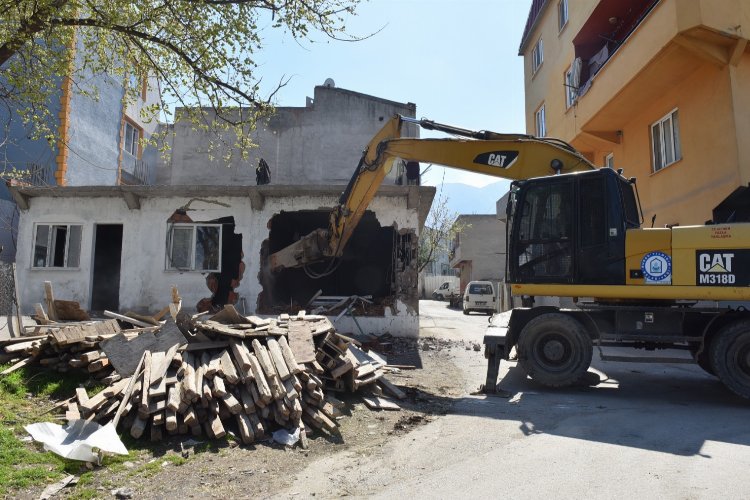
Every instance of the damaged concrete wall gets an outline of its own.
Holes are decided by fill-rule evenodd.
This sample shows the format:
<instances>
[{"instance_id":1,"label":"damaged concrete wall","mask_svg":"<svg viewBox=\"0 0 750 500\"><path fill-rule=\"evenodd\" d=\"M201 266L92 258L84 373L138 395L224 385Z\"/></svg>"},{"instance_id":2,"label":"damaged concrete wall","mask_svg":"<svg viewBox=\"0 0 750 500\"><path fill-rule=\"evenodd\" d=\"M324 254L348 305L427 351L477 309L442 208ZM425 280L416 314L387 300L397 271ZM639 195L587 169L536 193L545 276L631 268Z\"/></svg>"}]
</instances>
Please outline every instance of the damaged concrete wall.
<instances>
[{"instance_id":1,"label":"damaged concrete wall","mask_svg":"<svg viewBox=\"0 0 750 500\"><path fill-rule=\"evenodd\" d=\"M118 192L110 196L80 197L65 195L53 197L41 193L30 200L29 209L22 211L19 226L18 272L24 308L31 313L34 303L43 302L43 281L53 281L56 298L79 301L85 309L90 307L93 286L96 225L122 225L122 245L120 283L110 283L119 290L120 311L156 312L168 302L171 285L177 285L187 310L193 310L200 301L211 296L204 272L168 270L166 265L168 220L182 215L195 222L219 221L232 217L235 234L241 235L241 259L245 272L231 290L239 296L238 307L254 314L263 287L258 277L262 274L261 247L269 237L268 221L281 212L328 210L336 201L337 195L267 196L260 205L249 196L219 196L220 187L198 198L175 195L182 190L175 188L157 188L165 194L140 197L138 209L130 209ZM434 188L405 188L392 188L399 192L377 197L370 207L380 227L391 228L398 237L396 246L398 271L393 284L393 299L379 316L358 317L359 324L368 332L413 336L418 335L418 308L416 262L416 246L425 203L428 207L434 195ZM82 225L80 265L74 268L31 268L35 224L78 224ZM356 326L346 316L337 324L345 331L356 331ZM414 201L414 192L426 199Z\"/></svg>"},{"instance_id":2,"label":"damaged concrete wall","mask_svg":"<svg viewBox=\"0 0 750 500\"><path fill-rule=\"evenodd\" d=\"M413 103L400 103L347 90L320 86L315 88L315 99L307 107L278 107L273 116L249 133L258 147L250 152L249 158L243 160L232 148L237 141L227 133L222 139L224 144L209 155L210 133L193 130L188 120L178 121L169 129L171 151L168 161L161 161L158 170L157 184L167 185L198 184L210 185L233 184L256 185L256 167L261 157L267 162L271 171L271 184L345 184L350 179L365 146L386 121L396 114L415 117L416 107ZM404 136L418 137L418 129L411 124L404 127ZM394 184L396 177L396 167L384 182ZM234 153L229 163L223 157L228 153Z\"/></svg>"}]
</instances>

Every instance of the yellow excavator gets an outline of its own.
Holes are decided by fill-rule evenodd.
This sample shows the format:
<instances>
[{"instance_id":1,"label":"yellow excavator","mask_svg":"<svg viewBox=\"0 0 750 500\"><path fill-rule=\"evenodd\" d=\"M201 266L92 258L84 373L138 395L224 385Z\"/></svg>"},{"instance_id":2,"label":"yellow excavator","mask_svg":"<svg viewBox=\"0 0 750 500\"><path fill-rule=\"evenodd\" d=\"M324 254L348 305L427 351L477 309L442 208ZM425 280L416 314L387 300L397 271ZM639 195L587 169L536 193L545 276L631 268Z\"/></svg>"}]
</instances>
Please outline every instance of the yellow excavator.
<instances>
[{"instance_id":1,"label":"yellow excavator","mask_svg":"<svg viewBox=\"0 0 750 500\"><path fill-rule=\"evenodd\" d=\"M470 130L396 115L371 140L337 206L331 211L328 229L318 229L271 256L271 270L304 266L327 259L337 259L395 160L427 162L512 180L507 211L507 258L506 279L513 295L522 297L522 306L513 309L507 328L485 339L485 353L489 360L486 391L494 391L500 359L509 359L514 348L521 368L534 380L550 387L565 387L579 382L590 367L594 347L630 347L644 349L682 349L690 352L693 357L610 356L600 352L603 360L651 362L697 362L704 370L717 376L729 390L750 399L750 314L745 308L750 302L750 224L717 222L708 225L665 228L644 228L635 180L624 178L621 171L596 167L566 142L548 138ZM453 137L442 139L401 138L403 124L414 123L425 129L445 132ZM535 297L573 297L574 308L535 305Z\"/></svg>"}]
</instances>

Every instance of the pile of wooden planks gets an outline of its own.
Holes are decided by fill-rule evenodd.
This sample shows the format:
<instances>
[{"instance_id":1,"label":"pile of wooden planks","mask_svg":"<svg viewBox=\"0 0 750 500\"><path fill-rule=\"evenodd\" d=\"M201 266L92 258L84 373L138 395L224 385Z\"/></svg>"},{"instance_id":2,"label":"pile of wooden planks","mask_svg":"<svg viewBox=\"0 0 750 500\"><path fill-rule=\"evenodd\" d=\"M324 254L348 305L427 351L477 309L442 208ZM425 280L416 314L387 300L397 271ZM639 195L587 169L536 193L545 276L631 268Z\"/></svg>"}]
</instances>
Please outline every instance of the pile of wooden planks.
<instances>
[{"instance_id":1,"label":"pile of wooden planks","mask_svg":"<svg viewBox=\"0 0 750 500\"><path fill-rule=\"evenodd\" d=\"M107 357L100 349L99 342L122 332L116 320L95 321L76 323L58 323L41 327L46 333L38 335L4 340L2 348L7 361L17 360L15 364L4 371L3 375L18 368L31 364L37 364L64 373L72 369L82 370L92 374L96 379L104 379L108 382L119 378L114 372Z\"/></svg>"},{"instance_id":2,"label":"pile of wooden planks","mask_svg":"<svg viewBox=\"0 0 750 500\"><path fill-rule=\"evenodd\" d=\"M69 401L66 416L69 420L84 418L104 423L111 422L135 438L147 436L156 441L167 435L188 434L219 439L230 429L247 444L263 439L278 429L299 433L301 446L307 447L307 434L313 430L337 434L342 402L328 394L327 390L354 390L378 382L398 397L404 394L383 378L385 363L357 348L352 339L337 334L326 317L300 313L294 316L282 315L277 318L244 317L229 306L210 318L193 317L184 324L186 340L167 347L162 343L157 350L144 350L135 369L92 397L80 388L75 401ZM111 352L116 366L121 366L111 345L104 344L105 351Z\"/></svg>"}]
</instances>

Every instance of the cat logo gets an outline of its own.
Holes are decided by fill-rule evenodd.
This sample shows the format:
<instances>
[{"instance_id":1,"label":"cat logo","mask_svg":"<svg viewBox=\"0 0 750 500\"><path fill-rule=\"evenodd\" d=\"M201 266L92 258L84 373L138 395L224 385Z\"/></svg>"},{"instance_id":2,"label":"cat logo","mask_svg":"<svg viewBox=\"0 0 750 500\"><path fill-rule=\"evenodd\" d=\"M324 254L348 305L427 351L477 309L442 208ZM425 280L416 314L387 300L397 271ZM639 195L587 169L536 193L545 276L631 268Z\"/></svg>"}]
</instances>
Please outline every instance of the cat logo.
<instances>
[{"instance_id":1,"label":"cat logo","mask_svg":"<svg viewBox=\"0 0 750 500\"><path fill-rule=\"evenodd\" d=\"M476 156L473 161L477 164L492 166L504 169L508 168L515 163L519 155L519 151L507 150L502 151L493 151L482 153Z\"/></svg>"},{"instance_id":2,"label":"cat logo","mask_svg":"<svg viewBox=\"0 0 750 500\"><path fill-rule=\"evenodd\" d=\"M698 276L698 285L733 285L736 281L736 277L733 271L733 262L735 258L734 252L698 252L697 256Z\"/></svg>"}]
</instances>

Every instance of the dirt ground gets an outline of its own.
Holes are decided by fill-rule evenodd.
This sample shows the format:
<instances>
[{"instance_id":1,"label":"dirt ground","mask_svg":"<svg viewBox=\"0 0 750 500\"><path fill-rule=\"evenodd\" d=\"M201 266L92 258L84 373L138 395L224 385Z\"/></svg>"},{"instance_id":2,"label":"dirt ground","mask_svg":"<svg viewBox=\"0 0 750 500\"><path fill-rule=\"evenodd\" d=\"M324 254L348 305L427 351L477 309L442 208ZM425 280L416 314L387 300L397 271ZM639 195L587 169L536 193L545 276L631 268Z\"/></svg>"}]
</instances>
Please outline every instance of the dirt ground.
<instances>
[{"instance_id":1,"label":"dirt ground","mask_svg":"<svg viewBox=\"0 0 750 500\"><path fill-rule=\"evenodd\" d=\"M456 351L466 351L480 359L483 353L475 351L473 343L460 340L442 340L429 337L412 340L398 339L394 344L392 354L402 359L414 359L422 367L389 374L388 379L406 392L407 398L397 403L403 408L399 411L374 411L367 408L357 394L332 393L347 404L339 421L341 436L331 436L317 432L311 436L309 449L303 450L297 446L290 448L269 441L245 447L231 437L221 441L195 440L166 440L157 444L145 442L125 441L132 455L124 460L114 460L89 472L82 466L83 475L76 486L65 488L58 496L73 498L157 498L170 497L211 498L266 497L287 487L296 474L316 459L337 452L346 451L348 456L363 456L448 412L456 397L465 394L466 382L462 371L454 363ZM17 494L19 498L38 498L45 485ZM341 463L341 470L331 472L335 474L351 468L353 464ZM332 492L333 497L347 492Z\"/></svg>"}]
</instances>

